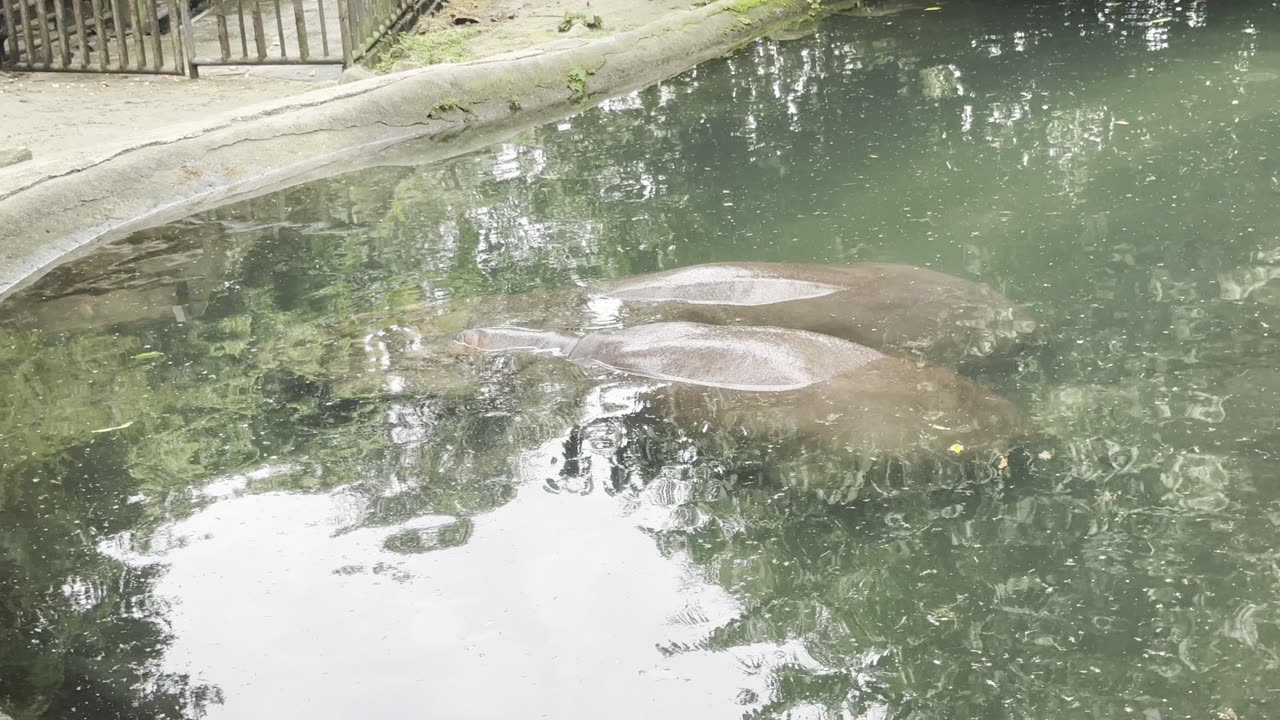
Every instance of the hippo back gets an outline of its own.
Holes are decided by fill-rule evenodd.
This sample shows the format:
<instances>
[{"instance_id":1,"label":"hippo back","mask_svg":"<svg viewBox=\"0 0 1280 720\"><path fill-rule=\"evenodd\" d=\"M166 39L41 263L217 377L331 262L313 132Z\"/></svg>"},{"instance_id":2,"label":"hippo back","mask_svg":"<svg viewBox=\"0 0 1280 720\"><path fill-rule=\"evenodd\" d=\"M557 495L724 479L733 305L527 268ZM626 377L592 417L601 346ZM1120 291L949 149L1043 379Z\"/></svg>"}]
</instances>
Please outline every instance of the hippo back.
<instances>
[{"instance_id":1,"label":"hippo back","mask_svg":"<svg viewBox=\"0 0 1280 720\"><path fill-rule=\"evenodd\" d=\"M657 306L657 319L715 324L769 325L827 334L876 349L910 354L935 362L949 363L1015 352L1037 328L1027 311L984 284L909 265L878 263L833 266L812 264L756 263L718 263L681 268L614 282L600 289L604 296L627 302Z\"/></svg>"},{"instance_id":2,"label":"hippo back","mask_svg":"<svg viewBox=\"0 0 1280 720\"><path fill-rule=\"evenodd\" d=\"M684 322L669 322L644 325L611 332L591 333L580 340L569 353L570 358L580 363L597 365L634 375L694 385L760 392L778 392L806 387L858 369L885 356L877 351L830 336L784 328L748 326L717 326Z\"/></svg>"},{"instance_id":3,"label":"hippo back","mask_svg":"<svg viewBox=\"0 0 1280 720\"><path fill-rule=\"evenodd\" d=\"M846 289L843 285L818 279L798 277L801 273L784 271L788 266L765 263L717 263L687 267L630 278L615 282L605 287L603 295L625 301L685 303L695 305L722 305L738 307L750 307L826 296Z\"/></svg>"}]
</instances>

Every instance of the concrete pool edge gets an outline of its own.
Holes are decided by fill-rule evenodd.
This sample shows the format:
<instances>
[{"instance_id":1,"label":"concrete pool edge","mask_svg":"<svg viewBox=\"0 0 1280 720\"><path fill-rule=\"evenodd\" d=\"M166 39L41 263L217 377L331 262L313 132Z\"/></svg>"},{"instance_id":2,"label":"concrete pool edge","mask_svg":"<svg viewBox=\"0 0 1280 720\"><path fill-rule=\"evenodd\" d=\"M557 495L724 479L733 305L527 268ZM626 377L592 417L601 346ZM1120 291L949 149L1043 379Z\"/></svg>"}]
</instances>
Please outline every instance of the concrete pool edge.
<instances>
[{"instance_id":1,"label":"concrete pool edge","mask_svg":"<svg viewBox=\"0 0 1280 720\"><path fill-rule=\"evenodd\" d=\"M303 182L379 165L424 163L466 153L540 123L582 110L604 99L659 82L726 53L782 24L810 14L808 0L719 0L703 7L672 13L642 27L589 41L566 41L512 55L467 63L426 67L266 102L164 132L138 137L92 155L61 156L0 171L0 299L92 246L231 202Z\"/></svg>"}]
</instances>

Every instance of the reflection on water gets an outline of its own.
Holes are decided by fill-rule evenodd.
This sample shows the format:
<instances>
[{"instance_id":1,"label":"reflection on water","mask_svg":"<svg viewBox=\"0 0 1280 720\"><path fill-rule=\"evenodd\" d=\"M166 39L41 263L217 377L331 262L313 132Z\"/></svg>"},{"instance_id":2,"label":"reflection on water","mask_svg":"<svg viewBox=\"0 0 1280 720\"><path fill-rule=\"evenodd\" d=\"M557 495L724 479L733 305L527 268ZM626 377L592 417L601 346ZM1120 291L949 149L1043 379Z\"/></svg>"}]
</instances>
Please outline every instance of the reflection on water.
<instances>
[{"instance_id":1,"label":"reflection on water","mask_svg":"<svg viewBox=\"0 0 1280 720\"><path fill-rule=\"evenodd\" d=\"M444 717L568 717L1013 718L1265 718L1280 714L1280 489L1273 463L1280 443L1280 222L1276 221L1279 58L1268 41L1280 27L1275 2L1043 2L956 3L877 18L834 17L804 40L763 41L676 79L443 166L375 170L289 190L140 235L64 267L0 310L0 713L27 718L387 717L426 712ZM629 380L592 378L562 364L459 354L441 340L482 319L592 330L625 321L617 306L566 306L559 288L705 261L908 262L983 281L1032 308L1051 335L1044 355L978 377L1026 409L1043 433L1022 464L976 475L880 465L794 442L761 443L653 415Z\"/></svg>"}]
</instances>

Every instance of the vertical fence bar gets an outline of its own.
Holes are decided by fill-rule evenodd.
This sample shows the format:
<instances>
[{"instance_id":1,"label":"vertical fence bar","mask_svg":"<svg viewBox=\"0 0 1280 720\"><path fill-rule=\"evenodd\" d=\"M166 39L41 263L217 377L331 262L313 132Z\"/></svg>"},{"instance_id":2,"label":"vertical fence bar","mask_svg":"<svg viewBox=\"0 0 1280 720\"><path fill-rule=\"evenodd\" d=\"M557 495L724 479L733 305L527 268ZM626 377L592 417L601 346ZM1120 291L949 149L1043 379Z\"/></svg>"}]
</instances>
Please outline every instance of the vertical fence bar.
<instances>
[{"instance_id":1,"label":"vertical fence bar","mask_svg":"<svg viewBox=\"0 0 1280 720\"><path fill-rule=\"evenodd\" d=\"M305 61L309 60L309 44L307 34L307 28L305 18L305 11L303 5L303 0L293 0L294 13L298 36L298 45L301 60Z\"/></svg>"},{"instance_id":2,"label":"vertical fence bar","mask_svg":"<svg viewBox=\"0 0 1280 720\"><path fill-rule=\"evenodd\" d=\"M150 28L152 39L152 53L153 51L152 64L153 70L160 71L163 66L163 41L160 34L157 5L157 0L143 0L147 11L147 21Z\"/></svg>"},{"instance_id":3,"label":"vertical fence bar","mask_svg":"<svg viewBox=\"0 0 1280 720\"><path fill-rule=\"evenodd\" d=\"M128 47L126 34L127 30L127 23L128 1L110 0L112 8L112 22L116 35L119 58L117 67L121 70L126 70L129 64Z\"/></svg>"},{"instance_id":4,"label":"vertical fence bar","mask_svg":"<svg viewBox=\"0 0 1280 720\"><path fill-rule=\"evenodd\" d=\"M8 49L0 48L3 52L4 57L10 62L16 64L19 58L18 28L15 22L12 8L10 0L0 0L0 6L2 6L3 14L7 36L5 40L5 44Z\"/></svg>"},{"instance_id":5,"label":"vertical fence bar","mask_svg":"<svg viewBox=\"0 0 1280 720\"><path fill-rule=\"evenodd\" d=\"M350 17L348 7L348 0L337 0L339 21L339 30L342 49L344 67L352 64L352 47L351 38Z\"/></svg>"},{"instance_id":6,"label":"vertical fence bar","mask_svg":"<svg viewBox=\"0 0 1280 720\"><path fill-rule=\"evenodd\" d=\"M241 41L242 49L242 57L247 60L248 57L247 33L246 31L244 5L245 0L237 0L237 8Z\"/></svg>"},{"instance_id":7,"label":"vertical fence bar","mask_svg":"<svg viewBox=\"0 0 1280 720\"><path fill-rule=\"evenodd\" d=\"M33 51L34 45L33 36L31 30L27 0L18 0L19 4L19 10L25 43L25 50L26 62L28 67L34 67L36 62Z\"/></svg>"},{"instance_id":8,"label":"vertical fence bar","mask_svg":"<svg viewBox=\"0 0 1280 720\"><path fill-rule=\"evenodd\" d=\"M257 52L257 56L259 60L264 60L267 55L264 24L260 0L252 0L252 19L255 36L255 48Z\"/></svg>"},{"instance_id":9,"label":"vertical fence bar","mask_svg":"<svg viewBox=\"0 0 1280 720\"><path fill-rule=\"evenodd\" d=\"M142 70L146 69L147 63L147 55L145 31L145 21L146 15L144 4L147 0L135 0L131 10L133 14L130 25L133 32L137 50L137 69Z\"/></svg>"},{"instance_id":10,"label":"vertical fence bar","mask_svg":"<svg viewBox=\"0 0 1280 720\"><path fill-rule=\"evenodd\" d=\"M196 57L195 39L191 17L189 0L178 0L182 32L188 67L188 72L191 78L198 78L198 68L194 63Z\"/></svg>"},{"instance_id":11,"label":"vertical fence bar","mask_svg":"<svg viewBox=\"0 0 1280 720\"><path fill-rule=\"evenodd\" d=\"M62 68L66 69L70 67L71 63L69 40L65 19L66 17L64 0L54 0L54 29L57 37L59 62Z\"/></svg>"},{"instance_id":12,"label":"vertical fence bar","mask_svg":"<svg viewBox=\"0 0 1280 720\"><path fill-rule=\"evenodd\" d=\"M176 0L167 0L167 4L169 23L169 30L174 70L180 74L186 74L185 59L181 43L181 37L185 31L181 27L180 18Z\"/></svg>"},{"instance_id":13,"label":"vertical fence bar","mask_svg":"<svg viewBox=\"0 0 1280 720\"><path fill-rule=\"evenodd\" d=\"M97 36L97 49L99 70L106 72L110 60L109 45L109 38L105 26L104 12L101 0L92 0L91 4Z\"/></svg>"},{"instance_id":14,"label":"vertical fence bar","mask_svg":"<svg viewBox=\"0 0 1280 720\"><path fill-rule=\"evenodd\" d=\"M223 62L229 61L230 57L230 53L229 38L224 0L214 0L214 6L220 51L220 55Z\"/></svg>"},{"instance_id":15,"label":"vertical fence bar","mask_svg":"<svg viewBox=\"0 0 1280 720\"><path fill-rule=\"evenodd\" d=\"M83 71L88 68L90 61L86 27L83 15L83 0L71 0L73 7L73 12L78 42L80 58L80 66Z\"/></svg>"},{"instance_id":16,"label":"vertical fence bar","mask_svg":"<svg viewBox=\"0 0 1280 720\"><path fill-rule=\"evenodd\" d=\"M280 0L272 0L274 11L281 57L283 58L287 57L287 50L283 20L281 8Z\"/></svg>"},{"instance_id":17,"label":"vertical fence bar","mask_svg":"<svg viewBox=\"0 0 1280 720\"><path fill-rule=\"evenodd\" d=\"M327 34L325 8L324 7L324 0L316 0L317 4L319 26L322 44L322 49L323 57L328 58L330 54Z\"/></svg>"},{"instance_id":18,"label":"vertical fence bar","mask_svg":"<svg viewBox=\"0 0 1280 720\"><path fill-rule=\"evenodd\" d=\"M46 70L51 68L53 63L52 48L48 26L48 20L46 11L44 5L44 0L36 0L35 7L31 8L36 15L38 22L38 28L41 40L42 46L43 65ZM23 0L24 5L30 0Z\"/></svg>"}]
</instances>

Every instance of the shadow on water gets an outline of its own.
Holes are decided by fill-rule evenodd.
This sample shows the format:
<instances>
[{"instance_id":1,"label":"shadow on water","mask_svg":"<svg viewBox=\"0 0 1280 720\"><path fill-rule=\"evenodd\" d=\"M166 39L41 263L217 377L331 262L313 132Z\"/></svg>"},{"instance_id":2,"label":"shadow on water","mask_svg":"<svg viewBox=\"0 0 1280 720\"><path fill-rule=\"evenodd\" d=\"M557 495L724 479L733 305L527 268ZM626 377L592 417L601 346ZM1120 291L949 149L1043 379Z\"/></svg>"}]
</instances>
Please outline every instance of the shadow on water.
<instances>
[{"instance_id":1,"label":"shadow on water","mask_svg":"<svg viewBox=\"0 0 1280 720\"><path fill-rule=\"evenodd\" d=\"M1280 61L1261 41L1280 28L1273 3L959 3L877 19L833 18L804 40L759 43L672 81L438 167L377 169L260 198L132 237L49 274L0 310L0 710L16 718L241 717L303 703L311 717L403 714L429 692L447 717L539 710L556 717L677 715L818 718L1271 717L1278 711L1280 490L1274 465L1280 389L1276 334L1280 245L1274 165ZM710 260L903 261L986 282L1032 308L1051 332L1041 351L973 374L1029 411L1040 431L1017 453L976 462L871 460L789 438L751 439L654 415L625 380L589 376L558 362L459 355L444 341L468 325L506 321L587 330L626 320L561 288ZM511 707L491 691L493 677L510 677Z\"/></svg>"}]
</instances>

